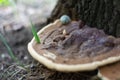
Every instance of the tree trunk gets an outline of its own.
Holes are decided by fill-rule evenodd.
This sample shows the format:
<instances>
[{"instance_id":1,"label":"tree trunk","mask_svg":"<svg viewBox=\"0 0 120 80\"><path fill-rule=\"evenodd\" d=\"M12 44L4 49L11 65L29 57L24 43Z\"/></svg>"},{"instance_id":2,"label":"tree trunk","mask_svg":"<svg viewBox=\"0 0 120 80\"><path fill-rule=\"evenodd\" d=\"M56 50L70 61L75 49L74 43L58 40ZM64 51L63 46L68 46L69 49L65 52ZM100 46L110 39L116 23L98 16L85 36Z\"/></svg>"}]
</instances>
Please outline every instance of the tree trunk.
<instances>
[{"instance_id":1,"label":"tree trunk","mask_svg":"<svg viewBox=\"0 0 120 80\"><path fill-rule=\"evenodd\" d=\"M92 27L96 27L100 29L102 29L108 34L115 36L120 37L120 7L119 3L120 5L120 0L58 0L58 2L52 13L50 19L49 17L48 22L54 21L54 20L59 18L64 14L66 14L70 16L72 20L78 20L80 19L86 22L86 24Z\"/></svg>"}]
</instances>

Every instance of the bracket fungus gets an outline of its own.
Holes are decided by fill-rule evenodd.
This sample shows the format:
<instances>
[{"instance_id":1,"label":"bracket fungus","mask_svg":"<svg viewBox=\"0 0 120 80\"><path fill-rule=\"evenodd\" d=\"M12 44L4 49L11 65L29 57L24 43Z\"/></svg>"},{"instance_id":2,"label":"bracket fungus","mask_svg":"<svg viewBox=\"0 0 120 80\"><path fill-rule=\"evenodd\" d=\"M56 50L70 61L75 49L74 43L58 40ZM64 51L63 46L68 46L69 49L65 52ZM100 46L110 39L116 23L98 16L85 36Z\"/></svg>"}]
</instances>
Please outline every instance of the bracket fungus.
<instances>
[{"instance_id":1,"label":"bracket fungus","mask_svg":"<svg viewBox=\"0 0 120 80\"><path fill-rule=\"evenodd\" d=\"M102 80L120 80L120 61L112 64L111 64L101 67L100 67L98 75L101 79L102 77Z\"/></svg>"},{"instance_id":2,"label":"bracket fungus","mask_svg":"<svg viewBox=\"0 0 120 80\"><path fill-rule=\"evenodd\" d=\"M41 44L36 43L34 37L28 45L28 50L29 52L33 57L34 58L44 65L50 69L53 69L58 71L67 72L86 71L94 70L98 68L99 67L109 64L119 61L120 61L120 39L118 39L112 36L110 36L104 33L103 31L96 28L92 28L87 25L83 24L85 25L81 24L81 22L82 21L72 21L66 24L65 24L58 19L55 22L48 25L41 29L38 33L38 34L41 39ZM81 25L83 26L81 28L80 24Z\"/></svg>"}]
</instances>

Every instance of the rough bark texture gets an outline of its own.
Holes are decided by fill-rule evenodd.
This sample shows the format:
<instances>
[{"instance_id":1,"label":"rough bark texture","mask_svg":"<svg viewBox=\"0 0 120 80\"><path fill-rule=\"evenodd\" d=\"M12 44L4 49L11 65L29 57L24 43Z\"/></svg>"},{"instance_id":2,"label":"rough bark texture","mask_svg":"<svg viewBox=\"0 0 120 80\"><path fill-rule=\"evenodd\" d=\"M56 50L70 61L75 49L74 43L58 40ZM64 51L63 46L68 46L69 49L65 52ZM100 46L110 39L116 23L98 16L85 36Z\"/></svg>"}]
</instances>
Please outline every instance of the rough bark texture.
<instances>
[{"instance_id":1,"label":"rough bark texture","mask_svg":"<svg viewBox=\"0 0 120 80\"><path fill-rule=\"evenodd\" d=\"M119 3L120 5L120 0L58 0L58 2L52 13L50 19L49 17L48 22L54 21L54 20L59 18L64 14L65 14L69 15L72 19L73 20L78 20L80 19L84 21L89 25L93 27L96 27L100 29L104 29L104 31L108 34L110 34L114 36L120 37L120 7Z\"/></svg>"}]
</instances>

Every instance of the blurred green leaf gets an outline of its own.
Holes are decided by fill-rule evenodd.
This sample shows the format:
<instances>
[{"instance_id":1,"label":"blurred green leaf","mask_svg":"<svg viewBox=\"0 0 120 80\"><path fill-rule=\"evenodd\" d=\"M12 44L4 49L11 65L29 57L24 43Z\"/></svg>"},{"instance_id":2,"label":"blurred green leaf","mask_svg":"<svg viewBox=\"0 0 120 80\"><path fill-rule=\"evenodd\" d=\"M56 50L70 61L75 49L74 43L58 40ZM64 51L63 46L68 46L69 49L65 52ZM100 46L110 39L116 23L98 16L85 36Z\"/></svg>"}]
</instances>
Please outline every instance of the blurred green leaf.
<instances>
[{"instance_id":1,"label":"blurred green leaf","mask_svg":"<svg viewBox=\"0 0 120 80\"><path fill-rule=\"evenodd\" d=\"M0 6L6 6L10 5L9 0L0 0Z\"/></svg>"},{"instance_id":2,"label":"blurred green leaf","mask_svg":"<svg viewBox=\"0 0 120 80\"><path fill-rule=\"evenodd\" d=\"M33 24L31 20L30 21L31 25L31 29L34 36L37 43L40 43L40 39L38 35L37 36L37 32L34 25Z\"/></svg>"}]
</instances>

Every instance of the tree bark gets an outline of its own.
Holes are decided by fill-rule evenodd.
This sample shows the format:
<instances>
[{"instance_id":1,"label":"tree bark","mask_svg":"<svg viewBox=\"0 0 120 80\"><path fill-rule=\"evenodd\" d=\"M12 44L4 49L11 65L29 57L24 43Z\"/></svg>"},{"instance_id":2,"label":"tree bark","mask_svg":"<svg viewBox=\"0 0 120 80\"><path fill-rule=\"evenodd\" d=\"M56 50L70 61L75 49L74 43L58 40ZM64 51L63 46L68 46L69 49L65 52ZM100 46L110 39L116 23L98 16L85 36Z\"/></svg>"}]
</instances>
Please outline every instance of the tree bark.
<instances>
[{"instance_id":1,"label":"tree bark","mask_svg":"<svg viewBox=\"0 0 120 80\"><path fill-rule=\"evenodd\" d=\"M86 24L92 27L96 27L100 29L102 29L108 34L118 37L120 37L120 7L119 3L120 5L120 0L58 0L58 2L52 13L50 18L48 19L48 23L53 21L59 18L63 15L66 14L70 16L72 20L82 20L86 22Z\"/></svg>"}]
</instances>

